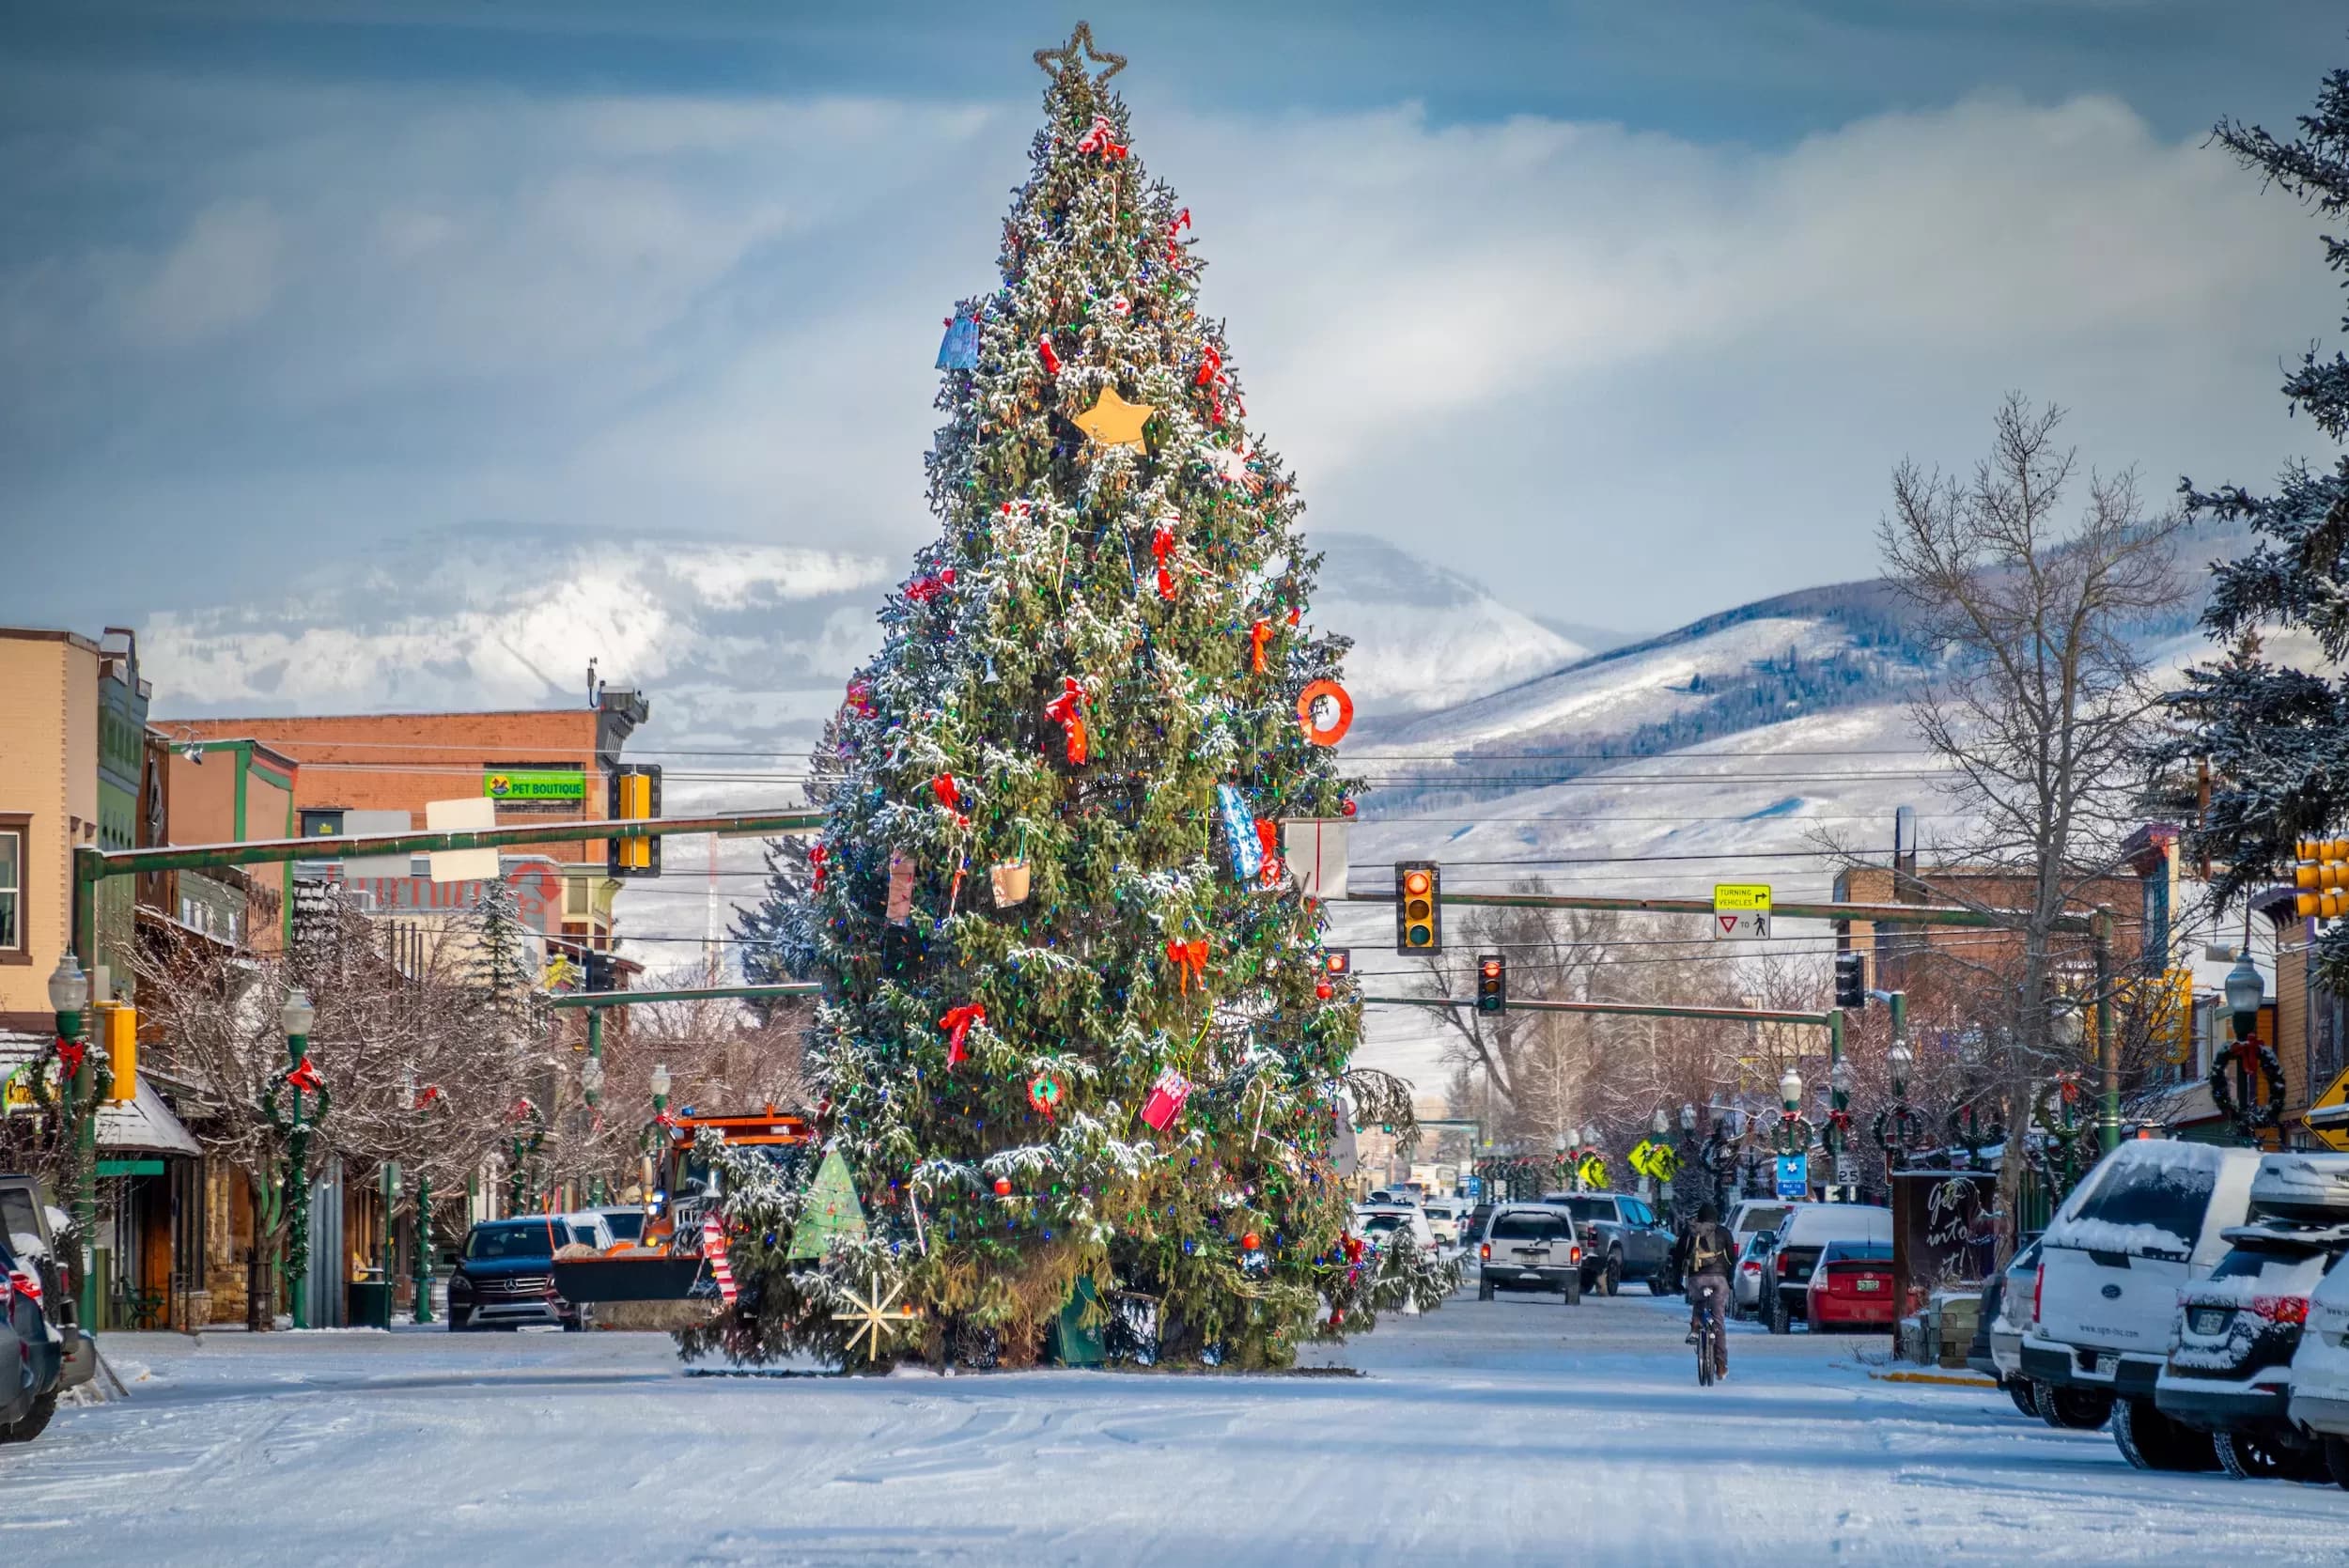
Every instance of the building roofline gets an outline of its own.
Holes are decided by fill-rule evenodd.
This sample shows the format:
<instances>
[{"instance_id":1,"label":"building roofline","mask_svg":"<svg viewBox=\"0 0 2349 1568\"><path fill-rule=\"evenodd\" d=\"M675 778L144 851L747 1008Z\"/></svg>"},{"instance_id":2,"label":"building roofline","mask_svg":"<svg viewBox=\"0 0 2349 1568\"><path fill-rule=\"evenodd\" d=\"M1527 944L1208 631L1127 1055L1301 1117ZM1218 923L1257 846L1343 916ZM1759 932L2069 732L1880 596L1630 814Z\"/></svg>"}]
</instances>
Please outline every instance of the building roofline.
<instances>
[{"instance_id":1,"label":"building roofline","mask_svg":"<svg viewBox=\"0 0 2349 1568\"><path fill-rule=\"evenodd\" d=\"M70 629L0 625L0 639L34 642L46 641L64 642L94 654L102 651L97 642Z\"/></svg>"},{"instance_id":2,"label":"building roofline","mask_svg":"<svg viewBox=\"0 0 2349 1568\"><path fill-rule=\"evenodd\" d=\"M272 724L448 718L499 718L571 716L591 720L599 717L599 709L577 706L554 707L475 710L426 710L331 714L292 714L258 717L249 716L160 716L153 721L160 724L196 724L230 726L264 726Z\"/></svg>"}]
</instances>

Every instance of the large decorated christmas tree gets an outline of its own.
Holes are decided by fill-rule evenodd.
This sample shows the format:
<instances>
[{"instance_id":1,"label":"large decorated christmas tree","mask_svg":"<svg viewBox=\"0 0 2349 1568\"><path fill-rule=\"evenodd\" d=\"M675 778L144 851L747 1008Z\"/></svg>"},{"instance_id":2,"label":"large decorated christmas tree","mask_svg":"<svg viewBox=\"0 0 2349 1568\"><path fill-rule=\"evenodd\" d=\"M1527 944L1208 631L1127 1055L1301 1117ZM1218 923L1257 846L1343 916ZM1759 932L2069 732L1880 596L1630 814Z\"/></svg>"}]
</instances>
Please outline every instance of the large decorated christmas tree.
<instances>
[{"instance_id":1,"label":"large decorated christmas tree","mask_svg":"<svg viewBox=\"0 0 2349 1568\"><path fill-rule=\"evenodd\" d=\"M1282 848L1352 810L1332 748L1351 711L1335 681L1346 643L1306 618L1317 559L1303 546L1294 482L1249 428L1231 346L1202 310L1190 211L1143 171L1124 104L1105 85L1125 62L1096 51L1083 26L1066 48L1036 55L1050 79L1030 174L1003 228L999 287L955 307L939 356L945 423L927 459L930 504L942 528L882 613L886 637L828 732L817 798L831 812L803 884L769 923L779 962L825 985L811 1049L824 1152L844 1160L870 1228L798 1247L815 1160L776 1182L739 1159L729 1214L739 1308L687 1344L753 1360L808 1347L846 1355L848 1292L917 1312L858 1348L1022 1362L1048 1353L1054 1324L1149 1325L1160 1355L1282 1365L1302 1336L1367 1327L1366 1309L1430 1284L1413 1259L1368 1260L1343 1234L1347 1203L1328 1157L1344 1097L1383 1121L1409 1114L1391 1081L1348 1072L1360 1004L1322 963L1322 912Z\"/></svg>"}]
</instances>

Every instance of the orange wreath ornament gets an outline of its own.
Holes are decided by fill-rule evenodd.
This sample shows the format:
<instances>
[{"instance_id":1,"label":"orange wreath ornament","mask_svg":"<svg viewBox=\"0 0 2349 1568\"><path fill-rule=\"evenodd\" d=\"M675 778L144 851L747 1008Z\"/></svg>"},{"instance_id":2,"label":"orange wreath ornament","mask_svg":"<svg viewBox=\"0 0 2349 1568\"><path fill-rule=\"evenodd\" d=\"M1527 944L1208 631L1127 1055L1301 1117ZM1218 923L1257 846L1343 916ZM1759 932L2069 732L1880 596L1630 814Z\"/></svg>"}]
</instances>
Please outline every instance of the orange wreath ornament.
<instances>
[{"instance_id":1,"label":"orange wreath ornament","mask_svg":"<svg viewBox=\"0 0 2349 1568\"><path fill-rule=\"evenodd\" d=\"M1306 685L1299 697L1298 713L1307 739L1315 745L1334 747L1349 729L1354 718L1354 706L1349 695L1333 680L1318 679ZM1335 705L1335 719L1326 726L1319 723L1316 713L1317 704L1326 697Z\"/></svg>"}]
</instances>

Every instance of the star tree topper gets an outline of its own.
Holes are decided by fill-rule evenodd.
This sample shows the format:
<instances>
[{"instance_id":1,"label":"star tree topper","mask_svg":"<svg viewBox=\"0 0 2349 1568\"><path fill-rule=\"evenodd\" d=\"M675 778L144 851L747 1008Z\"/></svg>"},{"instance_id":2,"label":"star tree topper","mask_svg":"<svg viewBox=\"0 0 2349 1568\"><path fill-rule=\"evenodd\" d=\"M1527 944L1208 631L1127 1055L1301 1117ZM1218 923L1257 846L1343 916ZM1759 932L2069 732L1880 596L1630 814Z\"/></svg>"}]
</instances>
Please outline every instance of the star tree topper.
<instances>
[{"instance_id":1,"label":"star tree topper","mask_svg":"<svg viewBox=\"0 0 2349 1568\"><path fill-rule=\"evenodd\" d=\"M1127 403L1112 387L1104 388L1092 407L1072 421L1092 440L1104 446L1143 447L1143 427L1155 411L1155 405Z\"/></svg>"},{"instance_id":2,"label":"star tree topper","mask_svg":"<svg viewBox=\"0 0 2349 1568\"><path fill-rule=\"evenodd\" d=\"M1049 75L1057 76L1071 70L1081 71L1086 58L1095 64L1105 64L1110 68L1091 79L1097 86L1124 69L1128 62L1125 56L1096 51L1088 21L1079 20L1068 42L1058 50L1038 50L1032 55L1037 66Z\"/></svg>"}]
</instances>

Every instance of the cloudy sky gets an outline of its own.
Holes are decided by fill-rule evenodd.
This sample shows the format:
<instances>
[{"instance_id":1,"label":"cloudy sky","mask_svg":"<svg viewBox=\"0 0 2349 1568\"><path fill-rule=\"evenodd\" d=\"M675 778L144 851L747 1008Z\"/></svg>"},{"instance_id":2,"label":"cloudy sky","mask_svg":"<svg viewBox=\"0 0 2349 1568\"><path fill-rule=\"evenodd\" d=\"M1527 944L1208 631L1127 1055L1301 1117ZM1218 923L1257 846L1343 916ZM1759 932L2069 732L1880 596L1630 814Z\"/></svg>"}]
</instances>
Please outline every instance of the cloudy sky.
<instances>
[{"instance_id":1,"label":"cloudy sky","mask_svg":"<svg viewBox=\"0 0 2349 1568\"><path fill-rule=\"evenodd\" d=\"M2181 474L2259 482L2311 439L2275 395L2280 365L2340 320L2311 219L2203 144L2221 115L2284 126L2349 49L2339 0L1578 0L1464 6L1087 3L1101 45L1126 53L1137 152L1193 207L1211 306L1228 317L1252 413L1301 474L1314 521L1379 535L1479 576L1518 607L1586 623L1652 630L1771 591L1866 573L1892 463L1969 460L2005 388L2061 401L2094 462L2140 465L2157 496ZM699 0L78 0L0 12L0 617L86 625L274 592L291 570L451 527L671 531L901 554L928 533L921 477L943 307L989 283L998 219L1024 168L1042 81L1028 54L1067 35L1068 5Z\"/></svg>"}]
</instances>

